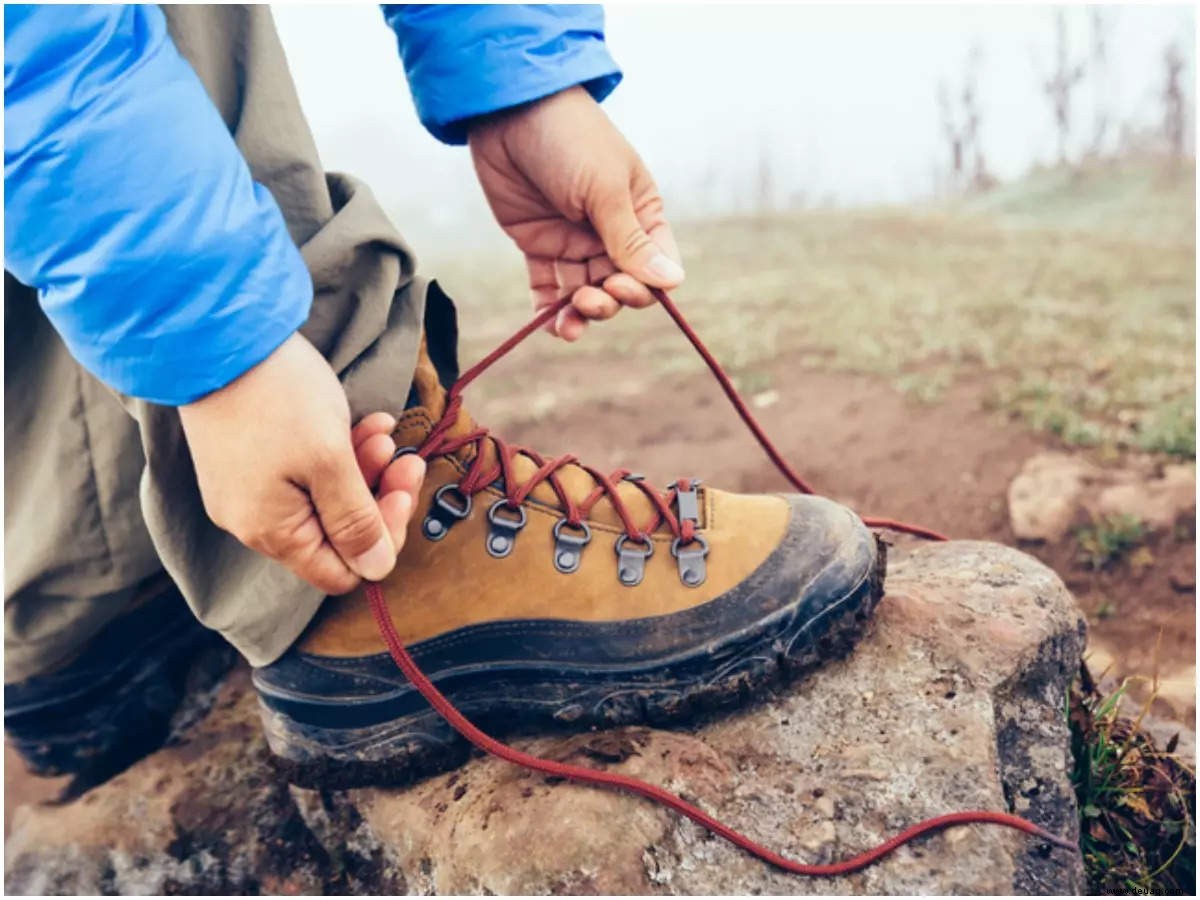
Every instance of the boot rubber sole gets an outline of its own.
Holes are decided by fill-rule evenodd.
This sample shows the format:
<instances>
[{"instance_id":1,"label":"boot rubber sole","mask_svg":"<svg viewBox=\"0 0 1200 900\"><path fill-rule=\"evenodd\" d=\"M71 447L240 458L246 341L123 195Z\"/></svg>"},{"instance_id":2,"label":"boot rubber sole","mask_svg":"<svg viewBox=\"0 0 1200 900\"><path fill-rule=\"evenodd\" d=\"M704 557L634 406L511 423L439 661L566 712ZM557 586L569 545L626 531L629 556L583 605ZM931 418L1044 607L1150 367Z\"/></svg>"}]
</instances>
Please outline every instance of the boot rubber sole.
<instances>
[{"instance_id":1,"label":"boot rubber sole","mask_svg":"<svg viewBox=\"0 0 1200 900\"><path fill-rule=\"evenodd\" d=\"M741 705L771 686L792 682L829 661L845 657L859 639L883 593L887 547L875 537L875 561L853 587L809 616L799 598L746 628L684 654L626 667L485 670L474 673L426 672L437 684L448 677L456 686L447 692L458 709L481 729L496 737L569 731L576 732L627 725L671 726L702 721L705 716ZM400 786L458 767L470 756L472 747L428 705L391 720L361 727L331 727L302 722L260 700L266 737L277 767L290 782L305 788L342 789L369 786Z\"/></svg>"}]
</instances>

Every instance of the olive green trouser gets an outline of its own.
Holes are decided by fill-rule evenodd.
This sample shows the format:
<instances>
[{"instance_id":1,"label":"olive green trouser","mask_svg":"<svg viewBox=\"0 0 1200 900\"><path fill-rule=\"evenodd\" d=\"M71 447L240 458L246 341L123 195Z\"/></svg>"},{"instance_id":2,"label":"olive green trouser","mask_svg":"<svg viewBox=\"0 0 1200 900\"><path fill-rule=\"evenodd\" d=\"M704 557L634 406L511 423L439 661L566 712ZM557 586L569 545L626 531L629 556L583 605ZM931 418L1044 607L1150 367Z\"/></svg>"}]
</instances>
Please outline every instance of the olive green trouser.
<instances>
[{"instance_id":1,"label":"olive green trouser","mask_svg":"<svg viewBox=\"0 0 1200 900\"><path fill-rule=\"evenodd\" d=\"M321 594L279 565L248 550L206 518L176 410L113 394L71 358L38 306L36 295L5 274L5 683L55 669L129 606L138 584L166 569L201 622L221 633L255 666L273 661L300 635L323 599ZM312 274L316 297L302 333L326 356L344 384L354 418L373 410L402 410L417 357L427 294L440 304L449 302L413 276L413 256L370 192L349 176L324 173L267 6L164 6L172 35L227 123L254 177L273 194Z\"/></svg>"}]
</instances>

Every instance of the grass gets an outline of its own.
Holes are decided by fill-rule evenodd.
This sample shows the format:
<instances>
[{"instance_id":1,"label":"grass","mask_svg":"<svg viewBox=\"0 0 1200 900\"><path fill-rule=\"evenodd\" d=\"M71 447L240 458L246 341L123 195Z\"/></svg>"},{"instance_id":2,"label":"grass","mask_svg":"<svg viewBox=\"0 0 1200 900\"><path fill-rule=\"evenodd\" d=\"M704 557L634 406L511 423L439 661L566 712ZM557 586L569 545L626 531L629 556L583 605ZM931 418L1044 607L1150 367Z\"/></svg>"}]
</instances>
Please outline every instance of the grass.
<instances>
[{"instance_id":1,"label":"grass","mask_svg":"<svg viewBox=\"0 0 1200 900\"><path fill-rule=\"evenodd\" d=\"M1139 443L1141 448L1153 452L1159 452L1178 457L1194 458L1196 443L1196 420L1194 403L1184 398L1163 405L1147 419L1140 434Z\"/></svg>"},{"instance_id":2,"label":"grass","mask_svg":"<svg viewBox=\"0 0 1200 900\"><path fill-rule=\"evenodd\" d=\"M916 400L934 403L963 378L983 375L991 406L1069 444L1146 450L1187 459L1195 456L1195 168L1167 177L1146 164L1132 163L1083 173L1045 172L955 207L809 211L774 217L676 223L689 280L678 295L688 317L733 375L761 384L768 366L868 373L883 376ZM542 384L559 365L615 360L648 391L666 374L701 372L701 366L664 314L654 311L618 316L570 347L543 338L521 349L510 367L515 386ZM501 261L480 256L433 267L462 306L465 361L479 358L527 316L522 264L515 254ZM579 403L605 394L603 379L577 384Z\"/></svg>"},{"instance_id":3,"label":"grass","mask_svg":"<svg viewBox=\"0 0 1200 900\"><path fill-rule=\"evenodd\" d=\"M1141 721L1153 700L1153 693L1133 720L1122 715L1122 703L1128 688L1128 681L1106 696L1101 694L1084 664L1068 699L1068 712L1074 762L1072 778L1080 813L1080 844L1091 894L1195 894L1195 774L1175 756L1173 742L1161 750L1141 728Z\"/></svg>"},{"instance_id":4,"label":"grass","mask_svg":"<svg viewBox=\"0 0 1200 900\"><path fill-rule=\"evenodd\" d=\"M1188 183L1193 171L1186 164L1176 168L1170 162L1149 157L1096 161L1080 169L1046 168L1036 170L1021 180L969 198L956 204L961 210L1001 218L1012 223L1070 230L1074 229L1153 239L1165 233L1177 233L1195 229L1195 212L1185 204L1161 202L1163 196Z\"/></svg>"},{"instance_id":5,"label":"grass","mask_svg":"<svg viewBox=\"0 0 1200 900\"><path fill-rule=\"evenodd\" d=\"M1136 517L1126 514L1108 516L1104 516L1077 530L1076 535L1079 546L1079 559L1096 571L1106 568L1119 560L1141 545L1146 535L1145 524Z\"/></svg>"}]
</instances>

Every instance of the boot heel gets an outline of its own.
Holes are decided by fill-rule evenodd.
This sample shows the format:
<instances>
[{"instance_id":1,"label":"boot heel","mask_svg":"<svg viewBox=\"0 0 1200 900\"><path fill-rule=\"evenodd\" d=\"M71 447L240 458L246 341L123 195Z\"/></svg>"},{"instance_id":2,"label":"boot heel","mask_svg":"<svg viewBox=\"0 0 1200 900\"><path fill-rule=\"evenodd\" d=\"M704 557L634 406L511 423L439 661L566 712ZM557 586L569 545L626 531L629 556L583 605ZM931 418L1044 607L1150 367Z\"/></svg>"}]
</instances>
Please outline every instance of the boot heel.
<instances>
[{"instance_id":1,"label":"boot heel","mask_svg":"<svg viewBox=\"0 0 1200 900\"><path fill-rule=\"evenodd\" d=\"M300 722L260 701L260 708L265 736L276 765L292 783L305 788L340 788L372 783L401 785L460 766L469 754L469 745L433 710L385 723L354 728L335 728Z\"/></svg>"}]
</instances>

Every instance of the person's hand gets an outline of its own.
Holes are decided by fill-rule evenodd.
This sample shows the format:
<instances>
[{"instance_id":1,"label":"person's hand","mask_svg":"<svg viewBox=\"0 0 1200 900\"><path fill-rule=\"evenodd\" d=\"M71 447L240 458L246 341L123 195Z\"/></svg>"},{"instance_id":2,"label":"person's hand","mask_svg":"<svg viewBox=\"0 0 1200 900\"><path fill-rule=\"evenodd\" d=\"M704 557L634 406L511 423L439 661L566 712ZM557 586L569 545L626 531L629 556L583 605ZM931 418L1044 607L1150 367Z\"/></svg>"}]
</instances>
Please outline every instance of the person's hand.
<instances>
[{"instance_id":1,"label":"person's hand","mask_svg":"<svg viewBox=\"0 0 1200 900\"><path fill-rule=\"evenodd\" d=\"M580 338L589 320L609 319L623 306L644 307L654 303L647 286L670 289L684 281L679 252L665 217L662 199L645 165L585 89L576 87L524 106L479 119L469 127L468 139L476 171L496 220L525 254L535 309L540 309L570 295L572 301L547 328L569 342Z\"/></svg>"},{"instance_id":2,"label":"person's hand","mask_svg":"<svg viewBox=\"0 0 1200 900\"><path fill-rule=\"evenodd\" d=\"M327 362L306 339L296 333L261 363L222 389L179 409L205 508L213 522L253 549L280 562L314 586L332 595L350 592L362 579L379 580L393 570L425 471L424 460L408 454L388 465L396 448L391 433L397 421L387 413L369 414L351 431L349 407L341 385Z\"/></svg>"}]
</instances>

